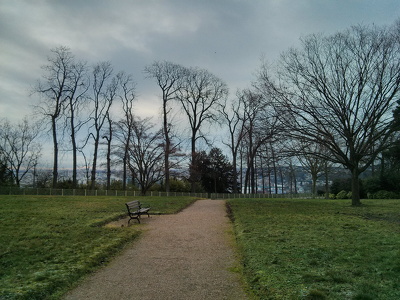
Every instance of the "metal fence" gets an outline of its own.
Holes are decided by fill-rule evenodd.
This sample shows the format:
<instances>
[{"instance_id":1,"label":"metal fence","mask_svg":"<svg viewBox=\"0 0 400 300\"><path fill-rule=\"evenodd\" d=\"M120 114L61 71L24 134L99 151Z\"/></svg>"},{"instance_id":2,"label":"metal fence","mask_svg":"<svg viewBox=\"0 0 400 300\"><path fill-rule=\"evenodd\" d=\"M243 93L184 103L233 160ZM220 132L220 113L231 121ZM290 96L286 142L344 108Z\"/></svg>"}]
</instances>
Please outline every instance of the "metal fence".
<instances>
[{"instance_id":1,"label":"metal fence","mask_svg":"<svg viewBox=\"0 0 400 300\"><path fill-rule=\"evenodd\" d=\"M135 197L140 196L140 191L124 190L105 190L101 189L97 190L85 189L63 189L41 188L26 188L4 187L0 187L0 195L43 195L66 196L128 196ZM181 196L189 196L205 198L218 199L247 198L313 198L311 194L265 194L261 193L253 194L209 193L199 193L177 192L167 192L149 191L146 196L172 197Z\"/></svg>"}]
</instances>

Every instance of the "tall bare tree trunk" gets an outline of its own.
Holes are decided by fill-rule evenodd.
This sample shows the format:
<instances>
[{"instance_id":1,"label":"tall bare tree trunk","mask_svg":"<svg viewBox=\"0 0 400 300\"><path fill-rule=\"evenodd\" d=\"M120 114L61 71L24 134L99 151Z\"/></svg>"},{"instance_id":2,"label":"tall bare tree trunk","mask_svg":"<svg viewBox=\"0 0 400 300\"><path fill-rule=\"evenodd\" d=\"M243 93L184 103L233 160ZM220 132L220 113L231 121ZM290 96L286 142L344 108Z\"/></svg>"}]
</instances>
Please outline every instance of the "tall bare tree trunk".
<instances>
[{"instance_id":1,"label":"tall bare tree trunk","mask_svg":"<svg viewBox=\"0 0 400 300\"><path fill-rule=\"evenodd\" d=\"M56 121L56 117L52 116L52 127L53 147L53 172L52 187L55 188L57 187L58 175L58 143L57 138Z\"/></svg>"},{"instance_id":2,"label":"tall bare tree trunk","mask_svg":"<svg viewBox=\"0 0 400 300\"><path fill-rule=\"evenodd\" d=\"M355 167L352 171L352 206L361 206L360 195L359 173L359 171Z\"/></svg>"},{"instance_id":3,"label":"tall bare tree trunk","mask_svg":"<svg viewBox=\"0 0 400 300\"><path fill-rule=\"evenodd\" d=\"M196 188L195 190L197 178L197 174L195 174L195 169L194 171L193 165L195 160L196 150L196 135L197 134L193 133L191 139L191 169L190 167L191 172L190 176L191 180L190 179L191 185L191 192L194 193L196 192Z\"/></svg>"},{"instance_id":4,"label":"tall bare tree trunk","mask_svg":"<svg viewBox=\"0 0 400 300\"><path fill-rule=\"evenodd\" d=\"M169 129L167 117L167 101L163 101L163 127L165 143L164 156L164 171L165 179L164 177L165 183L165 188L166 192L170 192L170 173L169 158L171 150L171 143L169 133ZM164 95L163 98L167 98Z\"/></svg>"}]
</instances>

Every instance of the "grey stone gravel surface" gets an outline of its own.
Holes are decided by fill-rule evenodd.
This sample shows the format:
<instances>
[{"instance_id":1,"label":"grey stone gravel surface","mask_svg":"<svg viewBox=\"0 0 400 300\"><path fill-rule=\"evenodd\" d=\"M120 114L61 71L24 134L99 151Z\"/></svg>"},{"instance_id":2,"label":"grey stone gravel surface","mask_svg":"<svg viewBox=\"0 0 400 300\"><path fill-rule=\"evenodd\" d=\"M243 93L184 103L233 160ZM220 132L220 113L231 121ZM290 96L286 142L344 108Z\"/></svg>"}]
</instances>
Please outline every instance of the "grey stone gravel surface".
<instances>
[{"instance_id":1,"label":"grey stone gravel surface","mask_svg":"<svg viewBox=\"0 0 400 300\"><path fill-rule=\"evenodd\" d=\"M226 214L224 200L199 200L181 212L175 215L143 217L142 221L145 231L140 238L127 247L124 251L105 267L89 277L78 287L65 295L64 300L83 299L186 299L247 299L240 282L239 275L229 270L237 263L232 244L232 226Z\"/></svg>"}]
</instances>

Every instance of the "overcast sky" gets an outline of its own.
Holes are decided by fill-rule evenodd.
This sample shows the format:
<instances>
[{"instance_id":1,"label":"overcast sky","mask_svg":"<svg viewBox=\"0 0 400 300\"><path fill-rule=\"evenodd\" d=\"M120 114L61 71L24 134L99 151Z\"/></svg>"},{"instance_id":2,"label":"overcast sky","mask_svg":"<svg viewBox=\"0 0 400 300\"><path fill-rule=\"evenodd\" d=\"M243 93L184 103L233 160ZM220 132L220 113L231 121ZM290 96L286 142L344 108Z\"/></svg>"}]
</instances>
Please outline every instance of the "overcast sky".
<instances>
[{"instance_id":1,"label":"overcast sky","mask_svg":"<svg viewBox=\"0 0 400 300\"><path fill-rule=\"evenodd\" d=\"M328 34L342 30L352 25L363 24L391 25L400 17L400 0L169 0L25 0L0 0L0 118L20 119L29 112L29 104L35 103L35 95L30 97L30 89L43 74L40 66L44 65L51 49L62 45L69 47L76 58L93 63L110 60L116 70L133 74L137 85L138 100L136 110L145 116L160 112L159 90L155 83L144 78L143 68L156 60L167 60L186 66L197 66L209 70L228 84L232 98L237 89L248 87L253 79L262 57L271 62L276 60L281 52L299 44L299 38L308 34L320 32Z\"/></svg>"}]
</instances>

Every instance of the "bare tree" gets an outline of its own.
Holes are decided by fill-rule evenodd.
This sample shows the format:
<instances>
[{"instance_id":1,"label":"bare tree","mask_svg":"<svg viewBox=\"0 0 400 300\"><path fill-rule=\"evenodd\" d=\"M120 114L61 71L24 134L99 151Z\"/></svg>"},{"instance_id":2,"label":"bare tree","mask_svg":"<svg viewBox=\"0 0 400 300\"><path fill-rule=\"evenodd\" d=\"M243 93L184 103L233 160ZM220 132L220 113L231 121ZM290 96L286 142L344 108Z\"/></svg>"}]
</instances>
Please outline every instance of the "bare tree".
<instances>
[{"instance_id":1,"label":"bare tree","mask_svg":"<svg viewBox=\"0 0 400 300\"><path fill-rule=\"evenodd\" d=\"M149 119L136 119L132 125L132 133L129 145L129 156L130 154L129 166L132 173L140 185L141 194L145 195L151 186L163 179L164 174L163 157L163 146L162 139L163 141L162 129L154 132L150 131L154 126Z\"/></svg>"},{"instance_id":2,"label":"bare tree","mask_svg":"<svg viewBox=\"0 0 400 300\"><path fill-rule=\"evenodd\" d=\"M264 192L266 188L266 178L268 185L268 195L273 193L272 187L274 186L274 193L277 194L278 192L278 186L277 179L278 181L277 168L277 164L280 158L276 156L275 151L276 145L276 139L270 139L264 142L260 147L258 151L259 163L261 168L261 172L263 187ZM272 176L273 174L274 182L272 182Z\"/></svg>"},{"instance_id":3,"label":"bare tree","mask_svg":"<svg viewBox=\"0 0 400 300\"><path fill-rule=\"evenodd\" d=\"M51 50L52 56L48 57L48 64L42 67L45 73L43 76L43 81L39 81L37 85L34 89L34 93L39 93L42 97L42 102L35 108L46 118L50 118L50 125L52 134L53 146L53 180L52 185L54 189L57 185L58 175L58 157L59 149L58 145L59 141L58 132L58 122L63 113L67 101L70 96L71 86L71 80L73 77L72 67L74 62L74 57L67 47L62 46Z\"/></svg>"},{"instance_id":4,"label":"bare tree","mask_svg":"<svg viewBox=\"0 0 400 300\"><path fill-rule=\"evenodd\" d=\"M174 63L166 61L161 62L157 61L151 65L146 67L145 70L149 77L156 79L158 85L161 89L162 93L162 102L163 130L165 145L164 153L165 179L165 188L168 193L170 189L169 179L170 181L170 155L173 150L170 133L171 125L169 118L169 114L172 108L168 105L171 100L175 99L177 92L183 87L183 80L186 72L186 68Z\"/></svg>"},{"instance_id":5,"label":"bare tree","mask_svg":"<svg viewBox=\"0 0 400 300\"><path fill-rule=\"evenodd\" d=\"M127 189L126 188L127 178L127 174L129 159L129 144L131 139L133 124L134 123L133 106L134 100L136 99L135 88L135 83L131 75L127 75L121 71L118 75L122 91L119 95L120 100L121 100L124 117L121 121L116 124L118 129L117 137L122 145L122 152L120 158L122 155L123 173L123 180L122 178L123 190Z\"/></svg>"},{"instance_id":6,"label":"bare tree","mask_svg":"<svg viewBox=\"0 0 400 300\"><path fill-rule=\"evenodd\" d=\"M240 100L240 94L238 91L238 100L231 103L229 108L226 101L220 105L219 111L222 117L224 123L228 126L229 136L229 142L222 142L227 146L228 146L231 152L232 158L233 172L233 176L235 179L233 183L233 192L238 193L239 191L237 183L238 174L237 169L237 163L239 148L245 133L245 129L244 125L246 121L245 115L243 109L243 104Z\"/></svg>"},{"instance_id":7,"label":"bare tree","mask_svg":"<svg viewBox=\"0 0 400 300\"><path fill-rule=\"evenodd\" d=\"M263 136L257 129L260 127L256 125L261 121L259 119L261 114L264 109L264 104L262 96L263 95L257 94L250 90L244 90L240 98L244 106L244 113L245 121L244 126L245 132L244 141L247 146L247 165L244 186L244 190L246 193L249 187L250 192L254 194L256 192L255 187L255 179L256 175L255 168L255 159L257 152L259 148L264 142Z\"/></svg>"},{"instance_id":8,"label":"bare tree","mask_svg":"<svg viewBox=\"0 0 400 300\"><path fill-rule=\"evenodd\" d=\"M40 168L35 171L35 187L42 188L48 188L52 183L52 171L48 169L44 168L42 169Z\"/></svg>"},{"instance_id":9,"label":"bare tree","mask_svg":"<svg viewBox=\"0 0 400 300\"><path fill-rule=\"evenodd\" d=\"M228 89L225 83L220 79L206 70L196 68L192 68L187 71L182 89L177 92L177 97L188 120L191 132L191 149L192 161L196 152L196 141L200 138L205 138L205 136L201 134L201 127L207 122L216 121L218 104L224 99L225 99L228 93ZM194 182L192 180L192 192L194 192L195 186Z\"/></svg>"},{"instance_id":10,"label":"bare tree","mask_svg":"<svg viewBox=\"0 0 400 300\"><path fill-rule=\"evenodd\" d=\"M107 172L106 170L107 175L106 184L106 190L110 190L111 182L111 148L113 137L113 123L111 118L109 112L107 112L106 116L108 128L108 134L104 135L102 138L106 140L107 149L106 154L106 166Z\"/></svg>"},{"instance_id":11,"label":"bare tree","mask_svg":"<svg viewBox=\"0 0 400 300\"><path fill-rule=\"evenodd\" d=\"M93 71L93 80L92 87L93 95L91 99L93 103L93 110L91 115L92 127L93 131L90 135L94 141L94 146L93 159L91 173L91 189L95 189L96 179L97 165L99 145L103 126L106 122L109 111L113 102L116 97L118 86L118 78L116 77L112 78L113 69L110 62L102 62L94 66Z\"/></svg>"},{"instance_id":12,"label":"bare tree","mask_svg":"<svg viewBox=\"0 0 400 300\"><path fill-rule=\"evenodd\" d=\"M279 123L274 111L271 107L271 103L267 97L259 92L248 89L246 89L241 92L239 99L243 104L244 114L243 112L244 121L243 125L244 129L242 142L246 149L247 165L244 183L244 191L254 193L256 192L256 181L257 173L255 160L258 152L261 148L262 145L274 138L279 128Z\"/></svg>"},{"instance_id":13,"label":"bare tree","mask_svg":"<svg viewBox=\"0 0 400 300\"><path fill-rule=\"evenodd\" d=\"M278 153L279 153L279 149L276 142L270 140L268 144L266 144L267 152L269 149L271 157L272 167L274 174L274 180L275 194L278 194L278 172L280 168L279 167L279 163L282 158L281 157Z\"/></svg>"},{"instance_id":14,"label":"bare tree","mask_svg":"<svg viewBox=\"0 0 400 300\"><path fill-rule=\"evenodd\" d=\"M72 165L73 169L72 174L72 187L76 189L77 183L77 153L78 155L77 135L82 126L86 124L89 120L83 120L79 119L79 112L81 112L85 102L86 98L86 93L89 87L89 80L87 72L87 67L85 63L81 62L71 63L71 75L68 94L66 105L66 118L70 132L71 141L72 145Z\"/></svg>"},{"instance_id":15,"label":"bare tree","mask_svg":"<svg viewBox=\"0 0 400 300\"><path fill-rule=\"evenodd\" d=\"M300 163L305 169L305 171L311 175L312 183L312 187L311 191L314 198L317 194L316 185L318 178L325 174L326 178L328 176L327 172L331 165L326 159L322 158L328 154L326 149L320 144L310 144L303 141L299 141L293 148L292 154L297 157Z\"/></svg>"},{"instance_id":16,"label":"bare tree","mask_svg":"<svg viewBox=\"0 0 400 300\"><path fill-rule=\"evenodd\" d=\"M391 113L400 94L400 44L399 33L400 24L387 28L379 28L375 26L355 26L345 31L330 36L312 35L302 40L302 48L290 50L282 55L282 59L279 64L277 76L273 79L267 67L263 67L259 80L275 99L277 108L292 137L304 139L310 143L320 143L329 150L329 155L319 154L324 158L343 165L352 173L352 206L360 205L359 175L369 167L379 153L388 146L393 129L393 118Z\"/></svg>"},{"instance_id":17,"label":"bare tree","mask_svg":"<svg viewBox=\"0 0 400 300\"><path fill-rule=\"evenodd\" d=\"M39 132L38 126L35 125L28 122L27 118L26 118L14 127L8 120L3 120L0 125L0 152L5 164L12 173L15 182L17 186L20 186L21 180L36 166L41 155L41 146L37 139Z\"/></svg>"}]
</instances>

